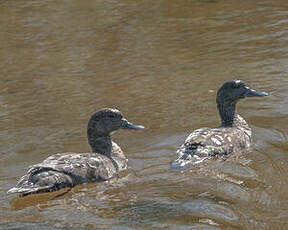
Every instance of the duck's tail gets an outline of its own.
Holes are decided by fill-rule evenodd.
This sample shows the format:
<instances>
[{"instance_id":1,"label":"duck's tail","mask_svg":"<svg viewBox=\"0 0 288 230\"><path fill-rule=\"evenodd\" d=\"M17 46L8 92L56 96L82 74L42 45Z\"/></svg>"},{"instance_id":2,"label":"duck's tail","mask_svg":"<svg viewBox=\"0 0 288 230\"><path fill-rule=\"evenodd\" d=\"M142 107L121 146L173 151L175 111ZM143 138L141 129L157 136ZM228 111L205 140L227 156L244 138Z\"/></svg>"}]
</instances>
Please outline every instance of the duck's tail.
<instances>
[{"instance_id":1,"label":"duck's tail","mask_svg":"<svg viewBox=\"0 0 288 230\"><path fill-rule=\"evenodd\" d=\"M39 169L39 168L35 170L29 170L28 173L21 178L16 186L10 189L7 193L10 194L15 193L19 193L23 195L25 195L37 193L42 193L55 191L66 187L71 187L74 185L70 176L64 173L56 171L43 168Z\"/></svg>"}]
</instances>

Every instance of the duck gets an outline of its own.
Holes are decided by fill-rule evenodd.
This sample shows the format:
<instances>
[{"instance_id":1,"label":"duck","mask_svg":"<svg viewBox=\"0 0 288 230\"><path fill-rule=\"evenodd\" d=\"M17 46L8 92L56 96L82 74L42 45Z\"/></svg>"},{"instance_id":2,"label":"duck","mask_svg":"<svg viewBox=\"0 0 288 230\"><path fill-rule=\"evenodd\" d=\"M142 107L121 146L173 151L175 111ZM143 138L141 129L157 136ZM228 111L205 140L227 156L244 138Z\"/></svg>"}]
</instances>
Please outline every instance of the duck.
<instances>
[{"instance_id":1,"label":"duck","mask_svg":"<svg viewBox=\"0 0 288 230\"><path fill-rule=\"evenodd\" d=\"M94 113L88 122L87 131L88 142L91 148L91 153L75 153L71 152L63 153L58 153L50 156L41 163L36 164L30 167L26 174L22 176L16 186L12 188L7 192L8 194L17 193L23 195L27 195L37 193L43 193L56 191L67 187L71 188L76 185L81 184L85 184L95 182L107 181L113 178L121 171L127 169L127 159L119 146L111 140L110 134L119 129L133 129L135 130L144 129L145 127L141 125L135 125L124 118L119 110L110 108L104 108Z\"/></svg>"},{"instance_id":2,"label":"duck","mask_svg":"<svg viewBox=\"0 0 288 230\"><path fill-rule=\"evenodd\" d=\"M231 80L224 82L217 92L216 99L217 106L221 121L220 127L214 128L210 128L206 127L194 130L186 139L177 151L177 158L171 162L171 169L184 170L192 166L198 165L207 159L216 156L226 156L234 152L235 152L250 148L252 139L252 134L251 129L247 123L236 111L236 105L239 100L248 97L263 97L268 95L268 93L256 91L247 87L243 81L239 80Z\"/></svg>"}]
</instances>

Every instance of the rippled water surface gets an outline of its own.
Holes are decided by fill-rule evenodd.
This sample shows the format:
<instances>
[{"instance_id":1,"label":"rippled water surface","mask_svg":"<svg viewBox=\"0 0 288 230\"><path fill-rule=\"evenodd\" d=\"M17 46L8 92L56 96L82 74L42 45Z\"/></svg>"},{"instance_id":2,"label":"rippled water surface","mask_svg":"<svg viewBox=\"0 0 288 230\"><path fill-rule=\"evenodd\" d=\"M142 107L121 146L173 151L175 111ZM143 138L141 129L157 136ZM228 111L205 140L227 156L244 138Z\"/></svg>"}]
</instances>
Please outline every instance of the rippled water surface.
<instances>
[{"instance_id":1,"label":"rippled water surface","mask_svg":"<svg viewBox=\"0 0 288 230\"><path fill-rule=\"evenodd\" d=\"M206 229L210 230L229 229L288 229L288 146L287 141L288 103L288 2L284 0L267 1L249 0L245 1L205 0L156 1L146 0L132 1L100 0L26 1L2 0L0 4L0 84L0 229ZM90 151L86 139L86 125L91 113L103 107L117 107L131 121L149 127L143 131L120 131L112 136L129 158L130 169L111 182L76 187L64 196L52 199L55 194L34 195L22 198L5 194L26 171L28 166L39 162L54 153L71 151L80 152ZM205 126L215 127L220 123L215 103L215 95L218 88L225 80L240 78L250 87L270 93L270 97L240 101L238 111L246 119L253 129L254 146L252 152L233 155L224 161L219 159L183 172L169 170L169 163L176 157L175 152L191 130Z\"/></svg>"}]
</instances>

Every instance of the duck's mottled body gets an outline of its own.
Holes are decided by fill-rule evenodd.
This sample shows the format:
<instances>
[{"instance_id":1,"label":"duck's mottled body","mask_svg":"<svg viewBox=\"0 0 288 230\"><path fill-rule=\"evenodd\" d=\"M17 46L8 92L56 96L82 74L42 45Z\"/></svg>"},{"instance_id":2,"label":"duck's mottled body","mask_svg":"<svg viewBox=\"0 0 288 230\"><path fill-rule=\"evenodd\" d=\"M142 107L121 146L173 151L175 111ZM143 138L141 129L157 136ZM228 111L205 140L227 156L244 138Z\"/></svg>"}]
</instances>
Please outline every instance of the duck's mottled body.
<instances>
[{"instance_id":1,"label":"duck's mottled body","mask_svg":"<svg viewBox=\"0 0 288 230\"><path fill-rule=\"evenodd\" d=\"M241 81L237 80L238 81L229 81L223 84L223 85L219 90L217 94L217 103L219 112L221 119L221 125L217 128L201 128L194 131L187 137L183 145L177 150L177 159L171 163L171 168L183 170L190 166L198 164L210 157L217 155L217 156L226 155L236 151L249 148L251 144L251 129L243 118L235 112L235 107L238 100L245 97L254 96L265 96L268 94L261 92L257 92L248 88Z\"/></svg>"},{"instance_id":2,"label":"duck's mottled body","mask_svg":"<svg viewBox=\"0 0 288 230\"><path fill-rule=\"evenodd\" d=\"M135 126L123 119L119 111L109 109L105 109L93 115L88 125L88 139L92 149L93 153L61 153L50 156L41 163L32 166L28 171L19 181L16 187L9 190L8 193L20 193L25 194L55 191L67 187L72 187L78 184L82 184L109 180L118 174L118 172L127 168L127 159L119 146L115 142L111 141L109 134L112 131L119 128L141 129L144 126ZM98 146L94 143L98 143Z\"/></svg>"}]
</instances>

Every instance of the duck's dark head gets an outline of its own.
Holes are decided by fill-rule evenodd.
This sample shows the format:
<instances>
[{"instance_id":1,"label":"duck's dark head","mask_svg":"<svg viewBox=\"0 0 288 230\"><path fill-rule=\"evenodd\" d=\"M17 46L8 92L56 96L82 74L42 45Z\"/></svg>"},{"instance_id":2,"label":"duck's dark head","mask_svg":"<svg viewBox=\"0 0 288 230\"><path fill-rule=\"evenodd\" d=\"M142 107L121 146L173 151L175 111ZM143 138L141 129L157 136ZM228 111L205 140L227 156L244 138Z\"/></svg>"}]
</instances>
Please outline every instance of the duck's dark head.
<instances>
[{"instance_id":1,"label":"duck's dark head","mask_svg":"<svg viewBox=\"0 0 288 230\"><path fill-rule=\"evenodd\" d=\"M111 144L110 134L115 131L119 129L143 129L146 127L139 125L135 125L129 122L124 118L119 110L110 108L106 108L101 110L94 113L91 117L88 124L87 130L88 142L91 146L92 152L101 154L105 155L109 157L111 152Z\"/></svg>"},{"instance_id":2,"label":"duck's dark head","mask_svg":"<svg viewBox=\"0 0 288 230\"><path fill-rule=\"evenodd\" d=\"M216 101L218 105L235 105L238 101L239 100L246 97L261 97L266 96L269 94L265 92L258 92L248 87L240 80L232 80L224 83L220 88L217 93L217 96Z\"/></svg>"},{"instance_id":3,"label":"duck's dark head","mask_svg":"<svg viewBox=\"0 0 288 230\"><path fill-rule=\"evenodd\" d=\"M236 103L241 99L247 97L261 97L269 95L265 92L258 92L247 87L242 81L238 80L232 80L224 83L220 88L217 93L217 95L216 100L219 112L221 118L222 126L226 126L228 127L233 126L234 122L235 114Z\"/></svg>"},{"instance_id":4,"label":"duck's dark head","mask_svg":"<svg viewBox=\"0 0 288 230\"><path fill-rule=\"evenodd\" d=\"M91 117L88 124L88 136L93 133L97 135L98 136L107 136L112 132L117 130L121 128L124 129L144 129L144 126L139 125L135 125L126 120L122 115L120 111L116 109L106 108L101 110L94 113Z\"/></svg>"}]
</instances>

